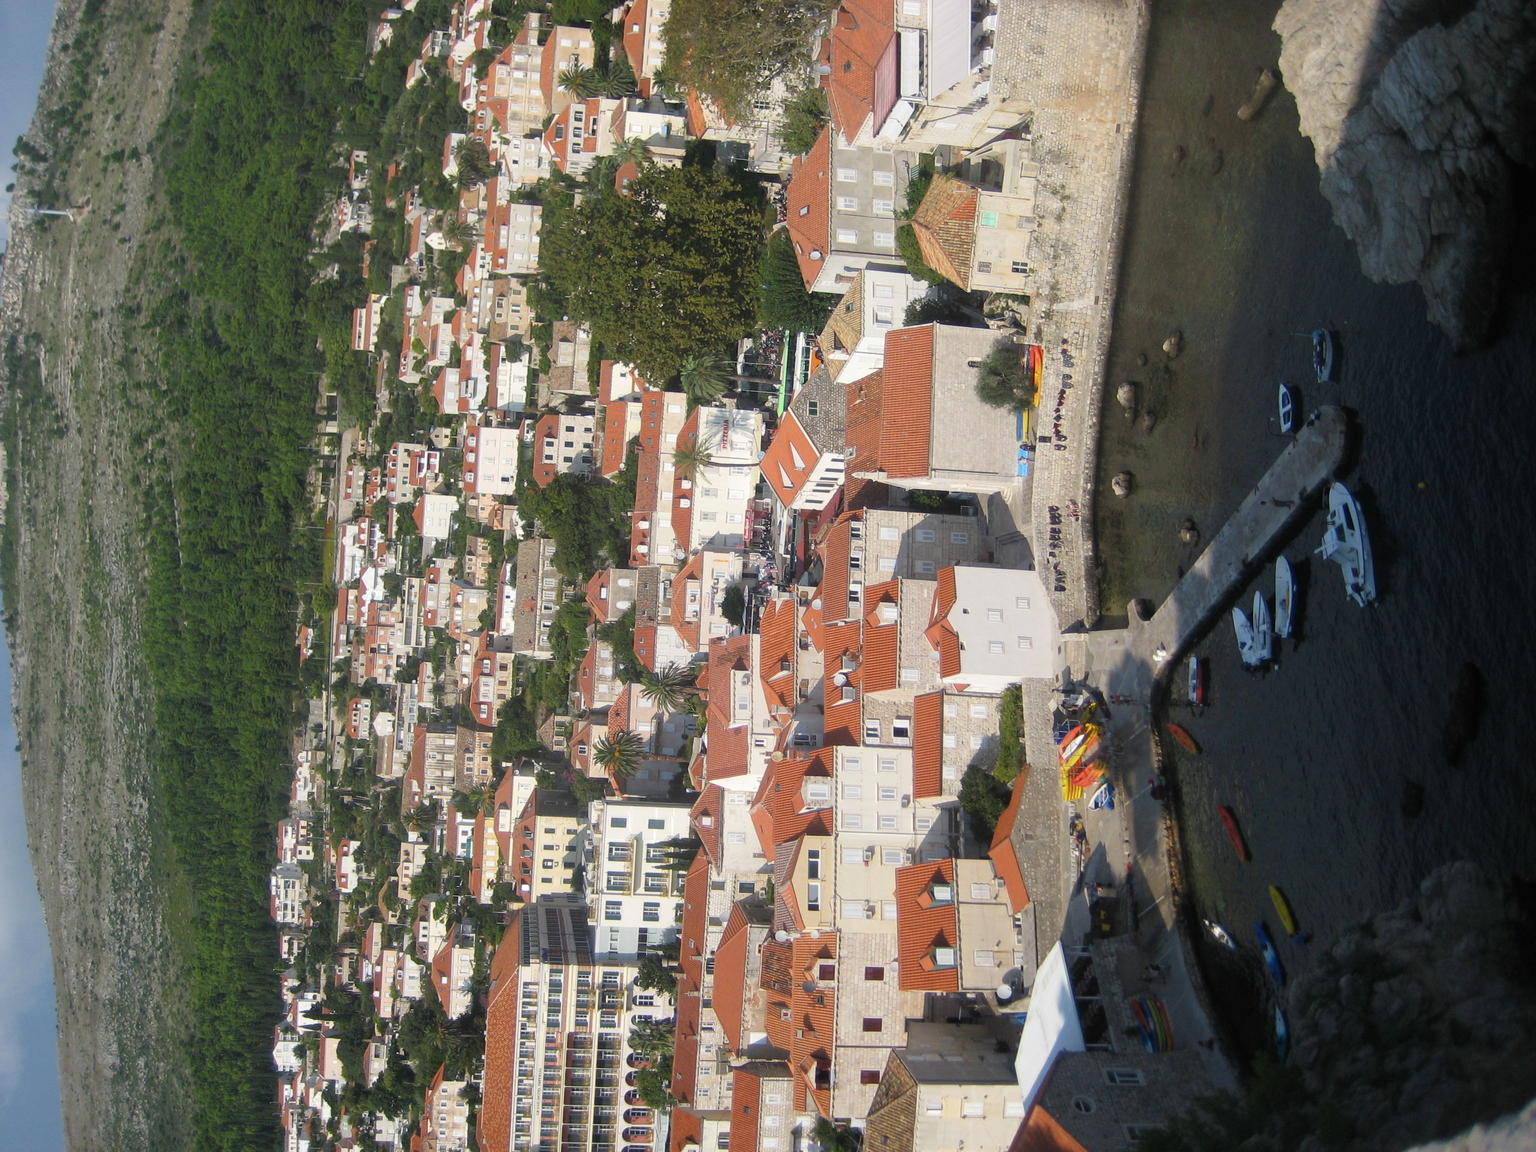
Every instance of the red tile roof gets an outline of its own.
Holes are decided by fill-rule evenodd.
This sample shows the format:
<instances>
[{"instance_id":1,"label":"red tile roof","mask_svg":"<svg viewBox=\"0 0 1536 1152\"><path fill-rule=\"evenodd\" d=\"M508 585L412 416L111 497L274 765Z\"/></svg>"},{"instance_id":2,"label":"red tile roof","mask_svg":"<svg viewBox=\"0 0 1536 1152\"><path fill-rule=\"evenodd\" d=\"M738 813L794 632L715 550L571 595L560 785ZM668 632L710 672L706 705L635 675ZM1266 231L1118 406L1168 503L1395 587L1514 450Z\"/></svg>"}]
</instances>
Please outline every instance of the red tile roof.
<instances>
[{"instance_id":1,"label":"red tile roof","mask_svg":"<svg viewBox=\"0 0 1536 1152\"><path fill-rule=\"evenodd\" d=\"M942 791L943 692L931 692L915 696L913 704L913 774L914 796L920 799L940 796Z\"/></svg>"},{"instance_id":2,"label":"red tile roof","mask_svg":"<svg viewBox=\"0 0 1536 1152\"><path fill-rule=\"evenodd\" d=\"M897 688L900 629L899 615L894 623L882 623L881 605L890 604L900 607L900 584L896 579L868 586L864 593L860 666L858 670L858 683L862 692L888 691Z\"/></svg>"},{"instance_id":3,"label":"red tile roof","mask_svg":"<svg viewBox=\"0 0 1536 1152\"><path fill-rule=\"evenodd\" d=\"M1030 898L1011 837L1017 821L1030 768L1025 764L1014 782L1009 802L997 823L988 855L998 875L1003 878L1013 912L1018 913L1030 904Z\"/></svg>"},{"instance_id":4,"label":"red tile roof","mask_svg":"<svg viewBox=\"0 0 1536 1152\"><path fill-rule=\"evenodd\" d=\"M797 608L792 598L768 602L760 616L758 666L759 678L770 707L777 714L785 716L793 709L797 700L796 660L797 638Z\"/></svg>"},{"instance_id":5,"label":"red tile roof","mask_svg":"<svg viewBox=\"0 0 1536 1152\"><path fill-rule=\"evenodd\" d=\"M894 24L894 0L842 0L822 53L822 62L830 69L825 79L831 120L845 138L852 139L872 113L877 129L896 102L897 90L897 41Z\"/></svg>"},{"instance_id":6,"label":"red tile roof","mask_svg":"<svg viewBox=\"0 0 1536 1152\"><path fill-rule=\"evenodd\" d=\"M685 587L688 580L697 580L701 577L704 554L700 552L692 555L672 579L672 589L669 619L674 629L692 652L701 651L700 634L702 615L688 620L688 603Z\"/></svg>"},{"instance_id":7,"label":"red tile roof","mask_svg":"<svg viewBox=\"0 0 1536 1152\"><path fill-rule=\"evenodd\" d=\"M600 473L605 477L611 477L621 471L625 462L627 446L627 425L629 401L616 400L603 405L603 426L600 453Z\"/></svg>"},{"instance_id":8,"label":"red tile roof","mask_svg":"<svg viewBox=\"0 0 1536 1152\"><path fill-rule=\"evenodd\" d=\"M917 327L896 329L886 333L884 368L882 372L879 456L882 468L893 479L925 476L928 471L933 415L932 407L935 336L937 325L930 324Z\"/></svg>"},{"instance_id":9,"label":"red tile roof","mask_svg":"<svg viewBox=\"0 0 1536 1152\"><path fill-rule=\"evenodd\" d=\"M762 987L768 995L764 1026L771 1044L789 1053L788 1065L795 1077L795 1108L802 1111L814 1106L824 1116L831 1116L830 1076L835 1039L835 966L838 939L832 931L816 934L802 933L786 944L770 939L762 949ZM822 964L833 964L833 980L821 980Z\"/></svg>"},{"instance_id":10,"label":"red tile roof","mask_svg":"<svg viewBox=\"0 0 1536 1152\"><path fill-rule=\"evenodd\" d=\"M709 646L705 673L701 682L705 687L707 701L706 708L707 773L710 781L744 775L748 770L750 724L731 726L732 708L729 672L749 668L751 636L713 639Z\"/></svg>"},{"instance_id":11,"label":"red tile roof","mask_svg":"<svg viewBox=\"0 0 1536 1152\"><path fill-rule=\"evenodd\" d=\"M1007 1152L1089 1152L1084 1146L1064 1128L1042 1107L1037 1104L1020 1126Z\"/></svg>"},{"instance_id":12,"label":"red tile roof","mask_svg":"<svg viewBox=\"0 0 1536 1152\"><path fill-rule=\"evenodd\" d=\"M703 853L709 860L718 864L720 859L723 836L724 792L718 784L709 784L701 791L690 812L690 821L695 835L703 844Z\"/></svg>"},{"instance_id":13,"label":"red tile roof","mask_svg":"<svg viewBox=\"0 0 1536 1152\"><path fill-rule=\"evenodd\" d=\"M730 1152L758 1152L758 1137L760 1117L758 1111L761 1095L761 1079L746 1069L738 1068L732 1072L730 1132L729 1143Z\"/></svg>"},{"instance_id":14,"label":"red tile roof","mask_svg":"<svg viewBox=\"0 0 1536 1152\"><path fill-rule=\"evenodd\" d=\"M830 749L822 748L811 752L770 762L753 800L751 817L764 853L772 859L778 845L786 843L803 832L812 813L830 811L832 804L830 787L833 774L833 759ZM827 780L828 784L828 800L814 803L805 800L804 783L807 778Z\"/></svg>"},{"instance_id":15,"label":"red tile roof","mask_svg":"<svg viewBox=\"0 0 1536 1152\"><path fill-rule=\"evenodd\" d=\"M790 182L786 191L787 231L794 248L805 285L810 288L820 274L830 242L830 206L831 188L829 171L831 126L829 124L806 155L792 162Z\"/></svg>"},{"instance_id":16,"label":"red tile roof","mask_svg":"<svg viewBox=\"0 0 1536 1152\"><path fill-rule=\"evenodd\" d=\"M782 504L789 507L819 462L819 452L791 409L786 412L759 464L762 474Z\"/></svg>"},{"instance_id":17,"label":"red tile roof","mask_svg":"<svg viewBox=\"0 0 1536 1152\"><path fill-rule=\"evenodd\" d=\"M510 1148L512 1091L517 1023L519 913L514 913L502 946L493 953L490 970L490 989L486 1019L483 1098L478 1121L479 1146L482 1152L507 1152Z\"/></svg>"},{"instance_id":18,"label":"red tile roof","mask_svg":"<svg viewBox=\"0 0 1536 1152\"><path fill-rule=\"evenodd\" d=\"M954 861L946 859L913 865L896 870L896 887L899 987L904 990L953 991L959 988L959 966L936 967L932 954L936 947L956 948L958 941L958 911L954 900L941 904L932 903L929 893L934 883L954 885Z\"/></svg>"},{"instance_id":19,"label":"red tile roof","mask_svg":"<svg viewBox=\"0 0 1536 1152\"><path fill-rule=\"evenodd\" d=\"M675 1108L670 1115L670 1125L668 1147L668 1152L680 1152L689 1145L699 1145L702 1140L702 1120L697 1114L685 1108Z\"/></svg>"},{"instance_id":20,"label":"red tile roof","mask_svg":"<svg viewBox=\"0 0 1536 1152\"><path fill-rule=\"evenodd\" d=\"M823 568L822 582L817 590L821 605L822 620L831 623L841 622L856 614L856 610L851 611L848 599L848 587L850 579L849 556L852 549L850 521L862 521L862 515L850 514L837 519L818 546Z\"/></svg>"},{"instance_id":21,"label":"red tile roof","mask_svg":"<svg viewBox=\"0 0 1536 1152\"><path fill-rule=\"evenodd\" d=\"M923 260L952 282L969 291L979 195L977 189L941 172L935 176L911 222Z\"/></svg>"},{"instance_id":22,"label":"red tile roof","mask_svg":"<svg viewBox=\"0 0 1536 1152\"><path fill-rule=\"evenodd\" d=\"M859 621L824 626L824 742L828 745L857 745L861 742L862 700L856 681L861 631ZM838 685L833 682L840 671L846 655L854 670L846 674L849 683Z\"/></svg>"},{"instance_id":23,"label":"red tile roof","mask_svg":"<svg viewBox=\"0 0 1536 1152\"><path fill-rule=\"evenodd\" d=\"M739 903L732 908L715 952L713 991L713 1006L732 1053L743 1048L742 1016L745 1002L748 947L750 938L748 917Z\"/></svg>"},{"instance_id":24,"label":"red tile roof","mask_svg":"<svg viewBox=\"0 0 1536 1152\"><path fill-rule=\"evenodd\" d=\"M930 622L924 636L939 654L939 673L941 677L953 676L961 671L960 646L958 634L948 620L949 613L955 604L957 597L954 567L950 566L937 572L935 592L930 613Z\"/></svg>"}]
</instances>

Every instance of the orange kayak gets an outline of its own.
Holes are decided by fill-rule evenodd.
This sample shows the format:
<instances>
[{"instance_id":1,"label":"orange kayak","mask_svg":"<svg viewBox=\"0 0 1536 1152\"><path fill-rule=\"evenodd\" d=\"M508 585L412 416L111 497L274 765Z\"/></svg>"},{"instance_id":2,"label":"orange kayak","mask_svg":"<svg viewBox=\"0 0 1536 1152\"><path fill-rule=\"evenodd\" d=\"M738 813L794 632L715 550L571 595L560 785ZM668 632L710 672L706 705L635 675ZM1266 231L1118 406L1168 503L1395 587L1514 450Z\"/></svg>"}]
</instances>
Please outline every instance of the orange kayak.
<instances>
[{"instance_id":1,"label":"orange kayak","mask_svg":"<svg viewBox=\"0 0 1536 1152\"><path fill-rule=\"evenodd\" d=\"M1250 851L1245 841L1235 815L1230 807L1224 805L1218 807L1218 813L1239 860L1246 862L1250 859Z\"/></svg>"},{"instance_id":2,"label":"orange kayak","mask_svg":"<svg viewBox=\"0 0 1536 1152\"><path fill-rule=\"evenodd\" d=\"M1179 724L1172 722L1167 722L1164 727L1177 743L1189 753L1198 755L1201 751L1199 744L1190 733Z\"/></svg>"}]
</instances>

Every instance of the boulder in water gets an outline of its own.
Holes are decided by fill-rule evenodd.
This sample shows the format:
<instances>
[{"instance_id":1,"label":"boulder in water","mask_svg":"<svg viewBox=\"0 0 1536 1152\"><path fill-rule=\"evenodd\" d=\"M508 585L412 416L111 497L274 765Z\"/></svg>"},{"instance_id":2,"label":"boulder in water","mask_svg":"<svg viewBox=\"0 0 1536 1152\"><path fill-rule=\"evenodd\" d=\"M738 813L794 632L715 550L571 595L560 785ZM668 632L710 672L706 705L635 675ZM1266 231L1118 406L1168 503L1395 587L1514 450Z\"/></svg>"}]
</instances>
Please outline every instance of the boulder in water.
<instances>
[{"instance_id":1,"label":"boulder in water","mask_svg":"<svg viewBox=\"0 0 1536 1152\"><path fill-rule=\"evenodd\" d=\"M1186 545L1196 545L1200 539L1200 532L1196 523L1191 519L1186 518L1179 528L1179 540Z\"/></svg>"},{"instance_id":2,"label":"boulder in water","mask_svg":"<svg viewBox=\"0 0 1536 1152\"><path fill-rule=\"evenodd\" d=\"M1151 433L1155 427L1157 422L1157 416L1150 408L1142 413L1139 423L1139 427L1143 433Z\"/></svg>"},{"instance_id":3,"label":"boulder in water","mask_svg":"<svg viewBox=\"0 0 1536 1152\"><path fill-rule=\"evenodd\" d=\"M1162 346L1162 350L1170 360L1179 356L1182 350L1182 332L1176 329L1167 337Z\"/></svg>"},{"instance_id":4,"label":"boulder in water","mask_svg":"<svg viewBox=\"0 0 1536 1152\"><path fill-rule=\"evenodd\" d=\"M1111 488L1114 495L1121 498L1128 497L1133 487L1133 475L1128 471L1123 471L1112 477Z\"/></svg>"},{"instance_id":5,"label":"boulder in water","mask_svg":"<svg viewBox=\"0 0 1536 1152\"><path fill-rule=\"evenodd\" d=\"M1125 381L1118 386L1116 393L1116 400L1122 408L1132 412L1137 407L1138 397L1138 389L1136 383L1131 381Z\"/></svg>"},{"instance_id":6,"label":"boulder in water","mask_svg":"<svg viewBox=\"0 0 1536 1152\"><path fill-rule=\"evenodd\" d=\"M1250 121L1261 111L1272 95L1278 84L1278 77L1272 69L1266 67L1261 71L1250 97L1237 111L1237 117L1243 121Z\"/></svg>"}]
</instances>

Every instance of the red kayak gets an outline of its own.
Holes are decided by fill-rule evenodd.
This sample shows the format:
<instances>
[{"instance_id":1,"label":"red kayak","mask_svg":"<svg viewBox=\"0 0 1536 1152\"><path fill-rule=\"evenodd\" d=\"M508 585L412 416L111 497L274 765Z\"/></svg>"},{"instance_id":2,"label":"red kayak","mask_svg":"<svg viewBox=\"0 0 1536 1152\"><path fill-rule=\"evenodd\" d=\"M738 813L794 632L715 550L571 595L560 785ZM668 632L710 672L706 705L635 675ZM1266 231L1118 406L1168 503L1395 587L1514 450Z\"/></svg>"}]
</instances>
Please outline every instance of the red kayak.
<instances>
[{"instance_id":1,"label":"red kayak","mask_svg":"<svg viewBox=\"0 0 1536 1152\"><path fill-rule=\"evenodd\" d=\"M1188 696L1190 704L1196 706L1203 706L1206 701L1206 670L1204 662L1196 656L1190 656L1188 663Z\"/></svg>"},{"instance_id":2,"label":"red kayak","mask_svg":"<svg viewBox=\"0 0 1536 1152\"><path fill-rule=\"evenodd\" d=\"M1180 725L1169 721L1164 725L1168 732L1179 745L1189 753L1198 755L1201 750L1199 745L1192 735Z\"/></svg>"},{"instance_id":3,"label":"red kayak","mask_svg":"<svg viewBox=\"0 0 1536 1152\"><path fill-rule=\"evenodd\" d=\"M1243 836L1234 813L1228 806L1218 806L1218 812L1230 840L1239 859L1246 862L1250 859L1250 853Z\"/></svg>"}]
</instances>

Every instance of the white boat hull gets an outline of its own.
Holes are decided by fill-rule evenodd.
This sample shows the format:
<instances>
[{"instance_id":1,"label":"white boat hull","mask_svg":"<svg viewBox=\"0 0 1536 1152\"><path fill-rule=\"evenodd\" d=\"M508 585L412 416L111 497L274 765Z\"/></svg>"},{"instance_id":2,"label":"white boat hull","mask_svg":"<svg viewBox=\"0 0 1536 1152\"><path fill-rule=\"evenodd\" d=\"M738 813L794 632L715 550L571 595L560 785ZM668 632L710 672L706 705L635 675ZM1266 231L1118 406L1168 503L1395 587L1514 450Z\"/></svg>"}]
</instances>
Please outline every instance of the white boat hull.
<instances>
[{"instance_id":1,"label":"white boat hull","mask_svg":"<svg viewBox=\"0 0 1536 1152\"><path fill-rule=\"evenodd\" d=\"M1276 560L1275 577L1275 608L1274 631L1278 638L1289 638L1292 632L1294 605L1294 581L1291 567L1286 557L1282 556Z\"/></svg>"},{"instance_id":2,"label":"white boat hull","mask_svg":"<svg viewBox=\"0 0 1536 1152\"><path fill-rule=\"evenodd\" d=\"M1242 662L1246 667L1255 668L1264 663L1260 654L1255 629L1241 607L1233 607L1232 612L1232 620Z\"/></svg>"},{"instance_id":3,"label":"white boat hull","mask_svg":"<svg viewBox=\"0 0 1536 1152\"><path fill-rule=\"evenodd\" d=\"M1271 628L1272 621L1269 607L1262 591L1256 591L1253 600L1252 625L1255 639L1255 645L1258 656L1258 663L1263 664L1273 659L1273 634Z\"/></svg>"},{"instance_id":4,"label":"white boat hull","mask_svg":"<svg viewBox=\"0 0 1536 1152\"><path fill-rule=\"evenodd\" d=\"M1369 539L1358 502L1345 485L1336 481L1330 487L1328 517L1322 542L1317 551L1320 556L1337 564L1343 575L1347 596L1361 607L1374 602L1377 594L1373 560Z\"/></svg>"}]
</instances>

